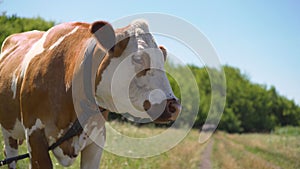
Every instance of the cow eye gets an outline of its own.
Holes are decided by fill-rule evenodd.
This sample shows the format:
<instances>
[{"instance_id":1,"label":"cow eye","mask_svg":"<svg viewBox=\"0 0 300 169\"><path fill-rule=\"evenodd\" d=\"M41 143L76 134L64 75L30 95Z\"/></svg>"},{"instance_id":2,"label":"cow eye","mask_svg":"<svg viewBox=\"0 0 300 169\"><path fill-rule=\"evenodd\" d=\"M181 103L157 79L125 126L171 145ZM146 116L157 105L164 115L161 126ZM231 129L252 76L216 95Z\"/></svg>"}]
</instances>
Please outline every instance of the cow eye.
<instances>
[{"instance_id":1,"label":"cow eye","mask_svg":"<svg viewBox=\"0 0 300 169\"><path fill-rule=\"evenodd\" d=\"M138 64L142 64L143 62L143 60L141 56L139 55L133 55L132 59L133 61L134 62Z\"/></svg>"}]
</instances>

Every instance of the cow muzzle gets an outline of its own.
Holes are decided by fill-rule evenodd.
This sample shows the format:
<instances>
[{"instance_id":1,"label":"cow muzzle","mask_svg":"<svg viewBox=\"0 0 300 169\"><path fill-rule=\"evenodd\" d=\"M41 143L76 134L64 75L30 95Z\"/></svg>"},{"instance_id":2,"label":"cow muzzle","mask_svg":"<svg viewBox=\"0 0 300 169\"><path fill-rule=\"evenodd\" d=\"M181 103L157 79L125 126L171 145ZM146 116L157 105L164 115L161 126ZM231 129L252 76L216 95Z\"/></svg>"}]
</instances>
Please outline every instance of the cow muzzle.
<instances>
[{"instance_id":1,"label":"cow muzzle","mask_svg":"<svg viewBox=\"0 0 300 169\"><path fill-rule=\"evenodd\" d=\"M148 114L150 116L154 123L166 123L171 122L176 120L178 116L181 111L181 106L180 102L176 99L168 99L163 101L159 104L151 104L149 100L146 100L143 105L144 109Z\"/></svg>"}]
</instances>

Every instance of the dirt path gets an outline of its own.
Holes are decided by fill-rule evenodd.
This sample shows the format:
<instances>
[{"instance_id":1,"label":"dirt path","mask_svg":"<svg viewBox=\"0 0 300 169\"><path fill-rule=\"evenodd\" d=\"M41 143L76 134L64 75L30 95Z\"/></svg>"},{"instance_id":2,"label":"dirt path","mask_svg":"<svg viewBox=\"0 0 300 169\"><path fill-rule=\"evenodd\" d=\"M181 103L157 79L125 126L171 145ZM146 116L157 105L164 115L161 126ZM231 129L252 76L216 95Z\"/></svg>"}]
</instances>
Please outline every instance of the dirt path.
<instances>
[{"instance_id":1,"label":"dirt path","mask_svg":"<svg viewBox=\"0 0 300 169\"><path fill-rule=\"evenodd\" d=\"M211 160L210 161L212 151L213 145L214 140L212 139L210 139L201 155L201 160L200 169L212 169L212 165Z\"/></svg>"}]
</instances>

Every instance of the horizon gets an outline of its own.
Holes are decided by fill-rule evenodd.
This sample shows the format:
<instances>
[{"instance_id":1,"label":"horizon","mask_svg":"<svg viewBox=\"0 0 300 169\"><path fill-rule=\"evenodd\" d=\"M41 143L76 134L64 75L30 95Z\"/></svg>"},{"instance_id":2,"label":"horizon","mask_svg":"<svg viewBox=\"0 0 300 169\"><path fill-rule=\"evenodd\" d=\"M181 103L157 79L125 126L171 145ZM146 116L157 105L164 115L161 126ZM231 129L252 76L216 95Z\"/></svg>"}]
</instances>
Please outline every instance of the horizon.
<instances>
[{"instance_id":1,"label":"horizon","mask_svg":"<svg viewBox=\"0 0 300 169\"><path fill-rule=\"evenodd\" d=\"M0 13L4 12L8 15L16 14L17 16L30 18L35 17L40 17L48 21L53 21L57 24L62 22L77 21L90 22L103 19L112 22L116 21L120 18L134 14L149 12L169 14L183 19L192 24L206 36L213 45L217 52L222 65L228 65L239 68L242 74L247 75L251 82L267 86L267 88L274 86L279 94L293 100L296 104L300 105L300 90L298 86L300 80L297 76L300 71L300 22L299 18L300 14L300 4L297 0L281 1L270 1L266 2L256 1L248 1L236 3L233 1L221 2L223 1L214 2L202 1L193 3L177 2L172 3L155 1L147 2L131 1L131 3L114 1L108 2L99 2L94 0L87 2L76 1L71 4L64 1L51 1L46 3L36 0L25 1L7 0L2 0L0 3ZM169 43L161 38L156 38L157 42L165 42L164 44L170 52L179 56L187 55L185 50L179 51L176 45Z\"/></svg>"}]
</instances>

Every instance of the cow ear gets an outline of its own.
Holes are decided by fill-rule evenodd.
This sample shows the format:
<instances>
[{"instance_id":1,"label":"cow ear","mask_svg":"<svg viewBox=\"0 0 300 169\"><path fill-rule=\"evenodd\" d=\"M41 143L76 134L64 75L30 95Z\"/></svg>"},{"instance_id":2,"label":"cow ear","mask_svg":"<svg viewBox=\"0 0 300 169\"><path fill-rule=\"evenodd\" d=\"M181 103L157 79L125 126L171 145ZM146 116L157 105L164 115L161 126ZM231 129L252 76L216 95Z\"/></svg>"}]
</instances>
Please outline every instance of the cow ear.
<instances>
[{"instance_id":1,"label":"cow ear","mask_svg":"<svg viewBox=\"0 0 300 169\"><path fill-rule=\"evenodd\" d=\"M114 46L116 41L115 32L113 28L108 22L102 21L97 21L93 23L92 23L89 29L90 29L90 31L94 36L100 45L104 47L107 50L112 50L113 46Z\"/></svg>"},{"instance_id":2,"label":"cow ear","mask_svg":"<svg viewBox=\"0 0 300 169\"><path fill-rule=\"evenodd\" d=\"M167 57L167 51L163 46L159 46L159 47L162 52L164 57L164 61L166 61Z\"/></svg>"}]
</instances>

